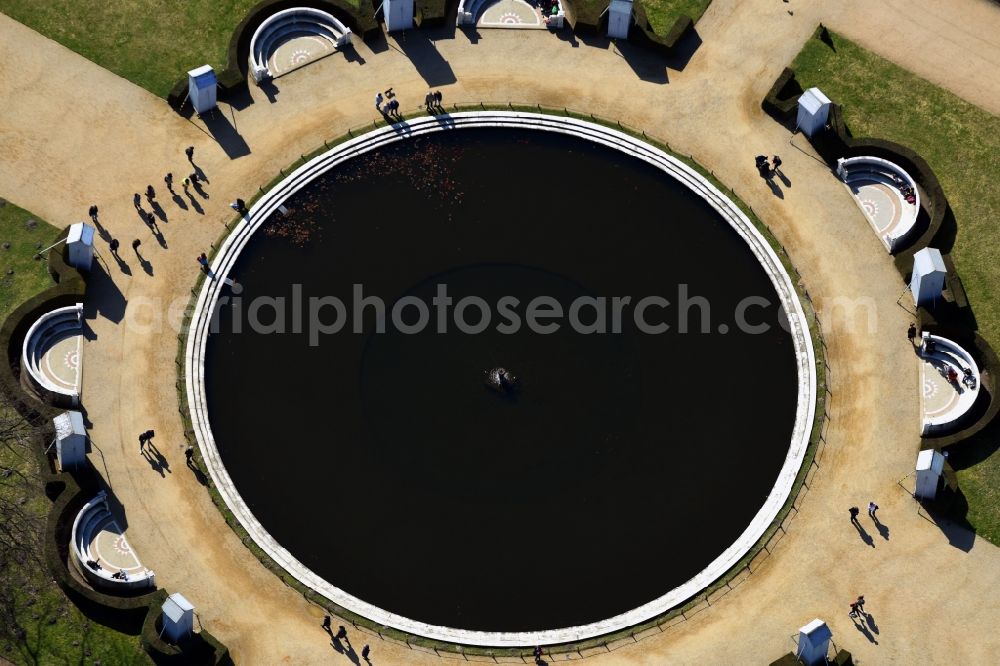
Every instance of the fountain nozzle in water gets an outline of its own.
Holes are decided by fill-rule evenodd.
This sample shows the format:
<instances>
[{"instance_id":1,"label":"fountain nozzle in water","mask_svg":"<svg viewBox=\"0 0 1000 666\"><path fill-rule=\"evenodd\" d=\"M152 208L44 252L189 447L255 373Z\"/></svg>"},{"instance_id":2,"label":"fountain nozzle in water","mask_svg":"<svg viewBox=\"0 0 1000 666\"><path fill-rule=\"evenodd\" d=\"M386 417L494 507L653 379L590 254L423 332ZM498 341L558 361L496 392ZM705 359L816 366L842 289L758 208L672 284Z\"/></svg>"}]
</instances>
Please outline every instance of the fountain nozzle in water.
<instances>
[{"instance_id":1,"label":"fountain nozzle in water","mask_svg":"<svg viewBox=\"0 0 1000 666\"><path fill-rule=\"evenodd\" d=\"M500 393L506 395L512 394L516 390L518 379L510 371L502 367L498 367L485 371L485 379L487 386Z\"/></svg>"}]
</instances>

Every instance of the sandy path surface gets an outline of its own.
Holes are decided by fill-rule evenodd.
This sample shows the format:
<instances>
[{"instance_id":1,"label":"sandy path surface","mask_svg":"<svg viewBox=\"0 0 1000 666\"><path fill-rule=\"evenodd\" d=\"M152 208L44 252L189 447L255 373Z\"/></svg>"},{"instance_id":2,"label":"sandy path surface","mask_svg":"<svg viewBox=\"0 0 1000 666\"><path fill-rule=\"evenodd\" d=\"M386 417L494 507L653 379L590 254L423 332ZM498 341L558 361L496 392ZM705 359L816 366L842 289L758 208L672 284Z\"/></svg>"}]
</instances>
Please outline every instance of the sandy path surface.
<instances>
[{"instance_id":1,"label":"sandy path surface","mask_svg":"<svg viewBox=\"0 0 1000 666\"><path fill-rule=\"evenodd\" d=\"M637 49L556 37L541 31L482 31L474 43L461 31L432 42L425 33L410 33L376 53L362 43L353 62L337 54L276 81L275 102L253 87L253 104L221 108L250 151L232 160L199 122L180 118L161 100L0 15L0 87L5 91L0 118L0 193L60 226L83 218L89 203L100 205L102 225L126 247L139 237L151 276L128 249L122 251L132 275L122 274L101 243L110 266L92 281L86 306L92 335L85 345L84 400L97 448L93 458L123 506L129 541L163 587L183 592L197 607L202 623L229 646L238 664L346 663L319 627L320 612L260 565L226 525L205 491L184 466L182 425L177 410L176 334L163 312L186 303L198 271L194 258L214 241L231 215L227 202L252 192L300 154L374 117L374 90L395 86L405 109L417 106L429 84L442 89L446 103L512 100L584 109L644 128L705 165L748 202L784 244L820 310L832 373L827 447L786 534L751 577L707 608L666 631L589 659L595 662L628 664L766 662L793 648L790 635L816 616L830 622L836 644L871 662L987 663L1000 646L994 629L1000 618L995 592L1000 581L1000 550L980 538L958 549L941 529L924 519L898 481L911 471L918 446L917 365L904 337L909 315L895 303L905 285L849 195L799 137L795 138L759 110L764 93L820 20L860 41L899 27L898 17L864 3L715 0L697 27L703 43L684 67L670 67ZM916 58L913 70L935 81L953 77L958 93L976 102L972 76L984 91L1000 85L998 69L978 73L976 61L995 52L966 37L1000 15L1000 11L972 0L952 3L939 28L952 31L946 54ZM188 144L210 179L202 214L180 208L164 193L163 175L171 170L179 181L190 170L182 151ZM132 195L152 183L170 220L160 225L168 247L159 246L132 209ZM866 547L848 522L846 507L877 501L890 536ZM352 629L355 648L369 641L377 664L415 664L441 660ZM791 184L775 197L758 177L751 161L756 153L781 154ZM846 617L847 603L864 592L880 632L869 640ZM171 465L161 478L138 454L137 435L155 427L156 443ZM880 41L877 51L901 63L919 51L921 36L915 31L910 42Z\"/></svg>"}]
</instances>

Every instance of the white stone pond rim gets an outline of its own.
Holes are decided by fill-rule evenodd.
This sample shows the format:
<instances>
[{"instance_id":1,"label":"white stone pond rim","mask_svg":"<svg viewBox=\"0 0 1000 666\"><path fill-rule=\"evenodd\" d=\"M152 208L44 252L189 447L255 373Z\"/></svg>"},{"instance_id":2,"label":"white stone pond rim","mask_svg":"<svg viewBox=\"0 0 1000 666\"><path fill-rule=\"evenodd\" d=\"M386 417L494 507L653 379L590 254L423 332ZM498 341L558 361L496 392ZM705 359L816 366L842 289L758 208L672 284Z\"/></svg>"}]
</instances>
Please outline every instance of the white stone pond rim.
<instances>
[{"instance_id":1,"label":"white stone pond rim","mask_svg":"<svg viewBox=\"0 0 1000 666\"><path fill-rule=\"evenodd\" d=\"M486 647L525 647L576 642L612 633L646 622L684 603L723 575L751 550L775 519L790 494L808 447L814 417L817 386L814 351L807 320L791 279L772 248L743 212L704 177L671 155L625 133L598 124L567 117L511 111L479 111L422 117L383 127L336 145L295 170L259 199L222 243L210 266L216 278L205 280L199 293L186 340L185 365L187 399L193 430L211 479L226 505L261 550L303 585L337 605L372 622L411 634L445 642ZM761 508L737 540L693 578L656 599L624 613L590 624L539 631L511 632L474 631L428 624L392 613L338 589L303 565L264 529L240 496L221 460L209 423L204 368L205 350L212 313L227 276L248 239L289 197L340 163L364 153L407 138L440 131L491 127L554 132L573 136L616 149L655 166L690 189L712 206L744 240L768 275L786 313L796 355L798 390L796 415L789 447L777 480Z\"/></svg>"}]
</instances>

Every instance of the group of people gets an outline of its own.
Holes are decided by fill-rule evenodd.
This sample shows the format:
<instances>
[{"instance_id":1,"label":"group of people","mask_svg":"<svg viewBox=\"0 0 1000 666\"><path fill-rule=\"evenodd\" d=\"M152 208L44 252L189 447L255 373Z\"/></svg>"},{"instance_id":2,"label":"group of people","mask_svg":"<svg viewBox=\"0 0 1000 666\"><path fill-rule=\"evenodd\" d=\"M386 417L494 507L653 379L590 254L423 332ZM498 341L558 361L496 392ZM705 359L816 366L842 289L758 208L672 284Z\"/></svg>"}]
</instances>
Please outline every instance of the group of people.
<instances>
[{"instance_id":1,"label":"group of people","mask_svg":"<svg viewBox=\"0 0 1000 666\"><path fill-rule=\"evenodd\" d=\"M391 87L383 92L377 92L375 98L375 109L385 116L394 117L398 119L403 119L400 110L400 104L392 88ZM437 112L443 112L442 100L443 94L439 91L430 91L425 95L424 106L428 111Z\"/></svg>"},{"instance_id":2,"label":"group of people","mask_svg":"<svg viewBox=\"0 0 1000 666\"><path fill-rule=\"evenodd\" d=\"M325 615L322 624L323 629L330 635L337 646L338 651L343 648L339 647L340 640L346 642L350 645L346 629L342 624L335 635L332 630L332 619L330 615ZM369 658L371 650L369 645L365 644L362 649L361 656L367 663L371 663Z\"/></svg>"},{"instance_id":3,"label":"group of people","mask_svg":"<svg viewBox=\"0 0 1000 666\"><path fill-rule=\"evenodd\" d=\"M849 617L854 618L864 617L868 615L864 609L865 600L863 595L859 595L856 600L856 601L850 604L850 609Z\"/></svg>"},{"instance_id":4,"label":"group of people","mask_svg":"<svg viewBox=\"0 0 1000 666\"><path fill-rule=\"evenodd\" d=\"M111 574L112 579L127 581L128 577L127 573L124 569L120 569L116 572ZM89 559L85 562L87 567L95 571L102 570L103 568L97 560Z\"/></svg>"},{"instance_id":5,"label":"group of people","mask_svg":"<svg viewBox=\"0 0 1000 666\"><path fill-rule=\"evenodd\" d=\"M380 92L376 94L375 101L375 105L376 109L385 116L391 116L400 117L399 110L400 106L392 87L390 87L384 93Z\"/></svg>"},{"instance_id":6,"label":"group of people","mask_svg":"<svg viewBox=\"0 0 1000 666\"><path fill-rule=\"evenodd\" d=\"M139 449L140 453L144 453L145 445L150 442L155 435L155 431L151 429L146 431L145 431L139 435Z\"/></svg>"},{"instance_id":7,"label":"group of people","mask_svg":"<svg viewBox=\"0 0 1000 666\"><path fill-rule=\"evenodd\" d=\"M971 369L965 366L962 370L961 383L970 390L974 390L976 386L976 379ZM951 384L957 388L960 378L958 373L954 366L948 364L944 373L946 380Z\"/></svg>"},{"instance_id":8,"label":"group of people","mask_svg":"<svg viewBox=\"0 0 1000 666\"><path fill-rule=\"evenodd\" d=\"M156 218L152 212L145 211L142 206L142 195L138 192L133 195L133 204L142 219L155 235L159 235ZM189 146L184 150L188 160L196 170L182 180L185 194L189 186L193 183L197 186L200 181L208 182L204 175L193 162L194 146ZM112 255L121 263L118 253L120 246L120 241L113 237L108 241ZM150 205L155 207L156 192L152 185L147 185L145 196ZM98 216L99 210L97 204L92 204L88 210L88 215L94 223L98 225ZM169 193L174 194L173 186L174 178L173 173L167 173L164 180ZM138 255L141 240L135 238L132 242L133 249ZM236 199L239 204L245 209L241 199Z\"/></svg>"},{"instance_id":9,"label":"group of people","mask_svg":"<svg viewBox=\"0 0 1000 666\"><path fill-rule=\"evenodd\" d=\"M879 508L877 504L871 501L868 506L868 514L875 522L879 522L876 513ZM852 523L858 524L858 516L860 512L857 506L852 506L849 510Z\"/></svg>"},{"instance_id":10,"label":"group of people","mask_svg":"<svg viewBox=\"0 0 1000 666\"><path fill-rule=\"evenodd\" d=\"M774 154L770 162L765 155L757 155L755 158L756 167L761 176L766 179L770 179L775 174L780 174L780 169L782 162L781 158Z\"/></svg>"},{"instance_id":11,"label":"group of people","mask_svg":"<svg viewBox=\"0 0 1000 666\"><path fill-rule=\"evenodd\" d=\"M891 176L893 181L899 190L901 195L909 204L916 204L916 194L914 188L909 185L904 179L897 175L894 174Z\"/></svg>"},{"instance_id":12,"label":"group of people","mask_svg":"<svg viewBox=\"0 0 1000 666\"><path fill-rule=\"evenodd\" d=\"M441 91L428 91L425 97L424 106L429 111L431 110L444 112L442 104L443 97Z\"/></svg>"},{"instance_id":13,"label":"group of people","mask_svg":"<svg viewBox=\"0 0 1000 666\"><path fill-rule=\"evenodd\" d=\"M949 363L942 367L941 372L948 382L957 388L959 382L970 390L975 390L977 383L977 379L971 368L967 366L963 367L961 378L955 367ZM923 340L921 349L924 355L928 355L933 354L937 348L936 342L929 338ZM912 345L917 337L917 328L915 324L911 323L907 332L907 336Z\"/></svg>"},{"instance_id":14,"label":"group of people","mask_svg":"<svg viewBox=\"0 0 1000 666\"><path fill-rule=\"evenodd\" d=\"M538 0L538 6L539 10L545 23L548 24L550 17L557 16L560 8L557 0Z\"/></svg>"}]
</instances>

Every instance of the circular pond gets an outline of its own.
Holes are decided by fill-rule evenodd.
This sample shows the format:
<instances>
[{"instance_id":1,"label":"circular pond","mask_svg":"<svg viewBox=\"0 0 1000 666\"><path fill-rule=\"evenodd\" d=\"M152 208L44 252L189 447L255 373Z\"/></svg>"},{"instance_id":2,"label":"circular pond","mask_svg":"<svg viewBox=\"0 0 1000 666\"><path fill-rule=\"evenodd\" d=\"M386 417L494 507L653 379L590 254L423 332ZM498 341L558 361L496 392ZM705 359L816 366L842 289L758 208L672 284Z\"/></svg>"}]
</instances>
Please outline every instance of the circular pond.
<instances>
[{"instance_id":1,"label":"circular pond","mask_svg":"<svg viewBox=\"0 0 1000 666\"><path fill-rule=\"evenodd\" d=\"M600 623L652 602L694 579L748 532L786 467L794 430L801 430L798 355L774 284L741 233L690 188L640 159L573 136L511 129L470 129L417 136L345 160L300 189L260 226L227 268L237 293L217 280L211 286L220 298L215 329L204 345L205 400L214 447L246 509L286 553L342 594L384 614L376 619L410 629L419 625L485 632L537 632ZM490 386L487 370L506 368L513 380Z\"/></svg>"}]
</instances>

